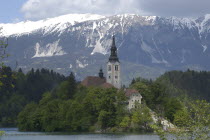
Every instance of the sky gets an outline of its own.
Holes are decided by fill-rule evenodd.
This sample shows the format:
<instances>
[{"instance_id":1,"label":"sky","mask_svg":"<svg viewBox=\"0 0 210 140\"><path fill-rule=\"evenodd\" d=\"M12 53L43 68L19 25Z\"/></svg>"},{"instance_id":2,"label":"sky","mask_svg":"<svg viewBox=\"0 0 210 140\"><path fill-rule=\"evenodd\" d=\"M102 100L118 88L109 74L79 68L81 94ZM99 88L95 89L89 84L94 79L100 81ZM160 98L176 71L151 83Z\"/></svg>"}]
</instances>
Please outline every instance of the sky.
<instances>
[{"instance_id":1,"label":"sky","mask_svg":"<svg viewBox=\"0 0 210 140\"><path fill-rule=\"evenodd\" d=\"M13 23L25 20L32 20L34 21L54 17L66 14L77 13L81 14L88 13L106 15L112 15L129 13L142 15L165 16L190 17L196 17L201 16L206 14L210 14L210 10L209 6L210 4L210 0L0 0L1 7L0 10L0 23Z\"/></svg>"}]
</instances>

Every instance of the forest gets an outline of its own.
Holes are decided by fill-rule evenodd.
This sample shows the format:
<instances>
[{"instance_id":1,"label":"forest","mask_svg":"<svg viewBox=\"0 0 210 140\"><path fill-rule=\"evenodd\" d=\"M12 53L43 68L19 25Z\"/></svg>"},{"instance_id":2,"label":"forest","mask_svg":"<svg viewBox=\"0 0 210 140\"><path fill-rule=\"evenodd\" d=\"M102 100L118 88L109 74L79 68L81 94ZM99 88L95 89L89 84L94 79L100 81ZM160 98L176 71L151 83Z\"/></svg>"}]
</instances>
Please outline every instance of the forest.
<instances>
[{"instance_id":1,"label":"forest","mask_svg":"<svg viewBox=\"0 0 210 140\"><path fill-rule=\"evenodd\" d=\"M17 71L12 71L10 67L2 66L0 73L0 127L18 127L20 131L65 132L155 132L161 136L165 135L165 131L159 131L164 127L159 123L154 123L154 119L152 119L151 111L155 113L160 119L163 118L169 121L179 128L177 132L182 132L198 130L202 130L202 132L196 132L203 135L203 128L208 128L207 125L210 125L210 116L209 91L210 73L202 71L200 72L190 70L184 71L174 71L168 72L153 81L141 78L135 78L127 88L137 89L143 98L142 104L136 104L136 108L129 110L127 109L128 99L125 95L123 88L119 90L114 88L84 87L76 79L72 72L66 77L51 70L43 69L31 69L28 73L23 73L21 69ZM204 130L208 134L209 130ZM199 127L202 129L193 129ZM205 100L197 100L199 99L207 99ZM183 129L185 131L179 131Z\"/></svg>"},{"instance_id":2,"label":"forest","mask_svg":"<svg viewBox=\"0 0 210 140\"><path fill-rule=\"evenodd\" d=\"M188 70L184 72L182 71L173 71L167 72L163 75L158 78L158 82L159 81L165 85L170 86L168 85L173 85L175 88L183 90L184 91L178 93L174 93L174 95L184 94L182 93L184 92L188 95L191 97L195 98L204 99L208 101L210 101L210 72L208 71L202 71L198 72L193 70L189 70L188 68Z\"/></svg>"},{"instance_id":3,"label":"forest","mask_svg":"<svg viewBox=\"0 0 210 140\"><path fill-rule=\"evenodd\" d=\"M0 69L0 123L0 127L12 127L16 126L17 122L17 117L19 113L25 106L27 104L32 102L37 103L40 101L44 92L52 90L54 88L67 78L64 76L49 70L45 69L37 69L36 71L33 69L26 74L23 73L21 69L20 69L16 72L17 71L12 71L10 67L5 67L5 66Z\"/></svg>"}]
</instances>

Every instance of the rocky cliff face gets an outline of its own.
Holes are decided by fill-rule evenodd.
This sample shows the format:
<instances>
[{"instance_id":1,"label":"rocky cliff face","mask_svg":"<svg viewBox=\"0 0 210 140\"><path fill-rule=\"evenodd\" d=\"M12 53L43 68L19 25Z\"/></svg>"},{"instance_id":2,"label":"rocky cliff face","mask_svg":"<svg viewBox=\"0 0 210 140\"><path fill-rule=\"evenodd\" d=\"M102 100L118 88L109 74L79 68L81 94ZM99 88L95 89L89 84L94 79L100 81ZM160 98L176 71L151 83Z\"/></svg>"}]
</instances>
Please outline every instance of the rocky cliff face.
<instances>
[{"instance_id":1,"label":"rocky cliff face","mask_svg":"<svg viewBox=\"0 0 210 140\"><path fill-rule=\"evenodd\" d=\"M26 71L32 68L41 68L43 67L56 70L57 71L64 74L69 74L70 71L74 71L78 79L82 79L88 75L96 75L100 67L107 68L105 67L109 54L112 34L116 34L116 44L118 48L118 52L123 71L122 74L124 81L131 79L136 76L139 76L147 78L155 78L167 70L178 69L184 69L209 70L210 66L208 60L210 60L210 35L209 31L210 27L210 15L206 15L202 17L194 19L186 18L177 18L173 17L167 18L151 16L127 15L120 15L105 17L105 16L85 14L81 15L77 15L73 14L34 22L29 21L12 24L0 24L1 39L7 37L9 40L9 46L7 52L11 55L5 62L15 68L18 63L17 68L21 68Z\"/></svg>"}]
</instances>

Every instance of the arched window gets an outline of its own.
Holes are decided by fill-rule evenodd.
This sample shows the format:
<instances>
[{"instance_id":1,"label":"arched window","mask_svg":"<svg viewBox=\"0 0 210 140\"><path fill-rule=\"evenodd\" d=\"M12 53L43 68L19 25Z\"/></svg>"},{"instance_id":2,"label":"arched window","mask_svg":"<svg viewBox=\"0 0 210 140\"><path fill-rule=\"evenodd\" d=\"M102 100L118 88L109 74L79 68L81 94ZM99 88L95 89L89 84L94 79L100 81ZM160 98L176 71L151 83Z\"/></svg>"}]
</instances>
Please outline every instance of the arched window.
<instances>
[{"instance_id":1,"label":"arched window","mask_svg":"<svg viewBox=\"0 0 210 140\"><path fill-rule=\"evenodd\" d=\"M118 65L115 65L115 71L118 71Z\"/></svg>"}]
</instances>

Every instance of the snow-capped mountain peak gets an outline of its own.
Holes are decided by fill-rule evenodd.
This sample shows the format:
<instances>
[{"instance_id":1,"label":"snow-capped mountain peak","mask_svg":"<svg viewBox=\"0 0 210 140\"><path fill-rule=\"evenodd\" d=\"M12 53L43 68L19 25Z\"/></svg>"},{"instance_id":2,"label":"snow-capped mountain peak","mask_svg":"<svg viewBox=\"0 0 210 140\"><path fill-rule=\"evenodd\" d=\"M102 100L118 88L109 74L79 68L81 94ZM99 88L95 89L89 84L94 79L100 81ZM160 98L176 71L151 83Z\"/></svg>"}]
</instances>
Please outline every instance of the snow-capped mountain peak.
<instances>
[{"instance_id":1,"label":"snow-capped mountain peak","mask_svg":"<svg viewBox=\"0 0 210 140\"><path fill-rule=\"evenodd\" d=\"M59 30L66 28L65 24L69 24L73 25L76 23L93 20L97 20L103 18L105 18L105 16L93 14L67 14L69 15L65 15L53 18L49 18L44 20L34 21L24 21L17 23L0 24L0 36L4 36L19 35L30 33L39 29L44 28L47 30L49 30L47 29L55 26L55 25L59 27Z\"/></svg>"},{"instance_id":2,"label":"snow-capped mountain peak","mask_svg":"<svg viewBox=\"0 0 210 140\"><path fill-rule=\"evenodd\" d=\"M27 21L14 24L0 24L0 37L8 37L9 43L8 52L10 55L7 62L8 65L14 65L14 62L18 61L19 67L26 71L32 68L39 68L44 67L52 69L64 74L69 74L69 71L74 71L76 76L80 78L84 78L84 76L97 74L98 68L105 65L110 52L110 46L112 42L112 35L115 34L116 38L116 45L118 49L118 55L124 67L124 71L122 75L128 75L128 77L141 76L145 75L155 77L158 67L160 74L163 70L180 69L184 69L188 68L192 69L203 70L210 69L209 64L207 60L210 60L210 15L206 15L198 18L158 17L160 16L143 16L135 14L127 14L110 16L106 16L87 14L71 14L62 16L33 22L34 21ZM130 73L131 69L137 72ZM152 67L152 71L148 70Z\"/></svg>"}]
</instances>

